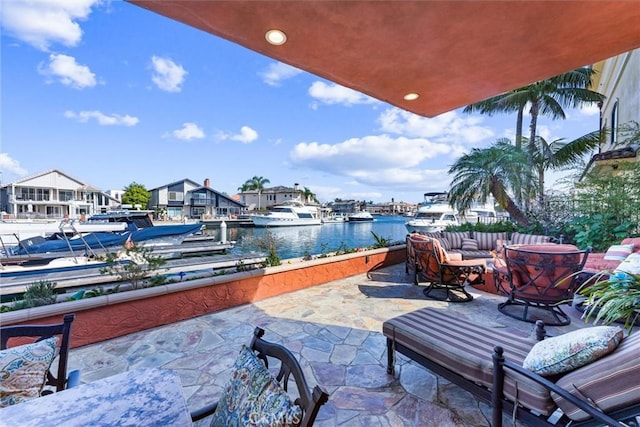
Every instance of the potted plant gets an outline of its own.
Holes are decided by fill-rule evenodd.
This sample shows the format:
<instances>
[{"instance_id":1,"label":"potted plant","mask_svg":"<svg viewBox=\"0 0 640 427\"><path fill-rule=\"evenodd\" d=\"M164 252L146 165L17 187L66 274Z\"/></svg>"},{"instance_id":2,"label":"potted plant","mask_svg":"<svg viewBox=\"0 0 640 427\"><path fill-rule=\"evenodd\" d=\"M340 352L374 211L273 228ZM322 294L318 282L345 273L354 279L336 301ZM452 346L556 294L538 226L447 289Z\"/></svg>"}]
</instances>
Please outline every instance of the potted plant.
<instances>
[{"instance_id":1,"label":"potted plant","mask_svg":"<svg viewBox=\"0 0 640 427\"><path fill-rule=\"evenodd\" d=\"M633 326L640 323L640 274L636 274L619 271L604 270L593 275L579 288L578 293L586 298L584 302L585 312L584 316L586 321L595 316L595 323L601 322L606 325L616 322L624 323L625 328L630 332Z\"/></svg>"}]
</instances>

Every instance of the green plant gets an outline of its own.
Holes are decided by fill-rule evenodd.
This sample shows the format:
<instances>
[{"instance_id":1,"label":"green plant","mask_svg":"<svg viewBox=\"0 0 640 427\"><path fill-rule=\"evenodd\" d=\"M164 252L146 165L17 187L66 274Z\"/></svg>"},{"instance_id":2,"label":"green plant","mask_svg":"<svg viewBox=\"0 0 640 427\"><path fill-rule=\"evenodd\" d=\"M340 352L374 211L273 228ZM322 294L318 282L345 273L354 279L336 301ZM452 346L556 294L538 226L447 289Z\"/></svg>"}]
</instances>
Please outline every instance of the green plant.
<instances>
[{"instance_id":1,"label":"green plant","mask_svg":"<svg viewBox=\"0 0 640 427\"><path fill-rule=\"evenodd\" d=\"M380 248L389 247L392 241L388 238L385 238L379 235L372 231L371 230L371 234L372 234L375 241L375 242L372 246L373 249Z\"/></svg>"},{"instance_id":2,"label":"green plant","mask_svg":"<svg viewBox=\"0 0 640 427\"><path fill-rule=\"evenodd\" d=\"M41 280L28 286L23 296L23 300L26 304L26 308L35 307L45 305L54 304L56 301L56 295L55 290L57 283L45 280Z\"/></svg>"},{"instance_id":3,"label":"green plant","mask_svg":"<svg viewBox=\"0 0 640 427\"><path fill-rule=\"evenodd\" d=\"M153 255L151 249L134 244L124 250L127 259L123 259L120 253L107 253L106 260L107 266L100 269L101 274L109 274L117 277L119 281L127 281L131 283L132 290L144 285L144 279L149 276L165 264L166 260L160 257Z\"/></svg>"},{"instance_id":4,"label":"green plant","mask_svg":"<svg viewBox=\"0 0 640 427\"><path fill-rule=\"evenodd\" d=\"M601 271L588 279L577 292L587 298L584 304L586 308L585 317L587 321L595 316L595 323L601 321L605 324L610 324L616 321L624 322L625 327L630 332L635 323L640 319L640 275L622 272Z\"/></svg>"},{"instance_id":5,"label":"green plant","mask_svg":"<svg viewBox=\"0 0 640 427\"><path fill-rule=\"evenodd\" d=\"M267 230L264 235L259 238L255 238L253 244L258 248L267 251L267 256L265 260L262 265L264 267L281 265L281 261L279 256L277 253L277 246L278 242L276 237L274 234Z\"/></svg>"}]
</instances>

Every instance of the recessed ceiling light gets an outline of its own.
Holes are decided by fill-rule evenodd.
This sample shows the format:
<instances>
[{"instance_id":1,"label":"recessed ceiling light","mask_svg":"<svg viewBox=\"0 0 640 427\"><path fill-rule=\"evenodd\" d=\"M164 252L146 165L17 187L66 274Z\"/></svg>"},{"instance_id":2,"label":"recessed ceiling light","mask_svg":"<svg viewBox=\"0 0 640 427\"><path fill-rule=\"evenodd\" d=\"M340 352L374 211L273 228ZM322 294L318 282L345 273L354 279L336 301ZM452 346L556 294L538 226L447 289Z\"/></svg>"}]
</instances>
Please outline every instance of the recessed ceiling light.
<instances>
[{"instance_id":1,"label":"recessed ceiling light","mask_svg":"<svg viewBox=\"0 0 640 427\"><path fill-rule=\"evenodd\" d=\"M404 95L404 99L408 101L412 101L418 99L420 95L417 93L408 93Z\"/></svg>"},{"instance_id":2,"label":"recessed ceiling light","mask_svg":"<svg viewBox=\"0 0 640 427\"><path fill-rule=\"evenodd\" d=\"M287 41L287 37L285 33L280 30L273 29L266 32L265 37L268 42L273 45L282 45Z\"/></svg>"}]
</instances>

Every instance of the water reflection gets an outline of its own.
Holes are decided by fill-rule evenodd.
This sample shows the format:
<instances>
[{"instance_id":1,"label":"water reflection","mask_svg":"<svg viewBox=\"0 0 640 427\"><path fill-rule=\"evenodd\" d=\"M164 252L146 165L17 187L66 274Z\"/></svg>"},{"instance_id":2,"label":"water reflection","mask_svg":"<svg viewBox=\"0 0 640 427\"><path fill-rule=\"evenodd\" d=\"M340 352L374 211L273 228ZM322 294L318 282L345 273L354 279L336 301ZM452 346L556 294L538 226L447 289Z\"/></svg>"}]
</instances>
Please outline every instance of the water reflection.
<instances>
[{"instance_id":1,"label":"water reflection","mask_svg":"<svg viewBox=\"0 0 640 427\"><path fill-rule=\"evenodd\" d=\"M229 227L227 231L227 239L237 241L232 253L248 253L256 251L255 240L262 238L268 231L276 238L276 249L281 259L301 257L306 253L317 254L332 252L339 249L372 246L375 242L372 232L383 238L394 241L404 241L407 231L404 225L404 217L377 217L375 222L343 223L337 223L311 226L263 228ZM205 232L215 235L217 240L221 238L220 229L212 229Z\"/></svg>"}]
</instances>

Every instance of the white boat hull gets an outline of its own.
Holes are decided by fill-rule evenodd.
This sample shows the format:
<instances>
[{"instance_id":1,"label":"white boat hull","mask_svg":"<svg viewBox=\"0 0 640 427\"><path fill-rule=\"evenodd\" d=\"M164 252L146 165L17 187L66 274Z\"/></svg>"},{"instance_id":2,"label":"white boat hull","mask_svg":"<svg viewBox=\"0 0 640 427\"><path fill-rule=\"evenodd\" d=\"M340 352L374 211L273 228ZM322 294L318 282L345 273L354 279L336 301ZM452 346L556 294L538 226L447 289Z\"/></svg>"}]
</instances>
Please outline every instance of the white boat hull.
<instances>
[{"instance_id":1,"label":"white boat hull","mask_svg":"<svg viewBox=\"0 0 640 427\"><path fill-rule=\"evenodd\" d=\"M256 215L252 215L251 219L255 227L267 227L290 226L320 225L322 224L321 219L317 218L279 218L264 216Z\"/></svg>"}]
</instances>

